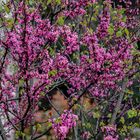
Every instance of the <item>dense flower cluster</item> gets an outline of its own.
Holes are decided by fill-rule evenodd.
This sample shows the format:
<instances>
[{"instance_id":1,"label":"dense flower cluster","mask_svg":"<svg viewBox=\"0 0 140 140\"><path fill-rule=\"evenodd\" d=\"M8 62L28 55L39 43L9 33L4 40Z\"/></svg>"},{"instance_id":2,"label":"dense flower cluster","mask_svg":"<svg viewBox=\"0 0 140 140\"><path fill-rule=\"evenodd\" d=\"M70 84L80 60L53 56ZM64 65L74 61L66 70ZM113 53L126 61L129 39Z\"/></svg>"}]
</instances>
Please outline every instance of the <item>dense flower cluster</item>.
<instances>
[{"instance_id":1,"label":"dense flower cluster","mask_svg":"<svg viewBox=\"0 0 140 140\"><path fill-rule=\"evenodd\" d=\"M39 12L40 9L32 9L23 2L20 3L18 8L13 15L16 15L16 21L13 29L5 33L5 39L0 41L0 48L5 49L8 55L2 60L6 60L2 64L1 72L2 72L0 80L1 84L0 91L0 100L2 101L0 105L2 113L9 119L8 115L12 113L12 119L6 124L15 128L17 124L22 125L21 129L22 133L26 127L31 125L32 119L34 115L34 112L38 111L38 105L40 97L46 97L50 91L62 83L66 84L68 89L68 94L75 99L80 99L82 93L88 93L90 97L104 99L116 91L121 91L121 87L120 84L129 73L135 72L132 70L128 72L128 65L127 61L134 60L131 51L134 47L128 31L131 25L134 27L137 22L132 20L128 25L129 17L123 20L124 17L117 11L123 11L122 7L117 7L115 14L116 14L115 20L111 16L111 0L106 0L103 4L103 9L100 9L99 14L99 20L95 25L95 30L87 30L78 32L69 26L69 24L60 25L51 21L49 18L42 18ZM51 119L52 127L57 135L60 139L64 140L70 131L76 124L78 116L71 113L71 111L66 111L57 119ZM64 9L60 12L73 21L75 17L84 15L86 12L86 7L95 3L95 0L80 0L76 1L74 0L70 2L63 0ZM116 140L119 138L116 134L116 128L109 126L107 126L102 129L105 134L105 140ZM7 72L8 65L12 65L14 69L12 73ZM89 133L84 132L83 137L89 137ZM58 17L52 17L52 19L58 19ZM132 81L128 81L128 86ZM138 39L134 36L135 41ZM52 15L55 16L54 12Z\"/></svg>"},{"instance_id":2,"label":"dense flower cluster","mask_svg":"<svg viewBox=\"0 0 140 140\"><path fill-rule=\"evenodd\" d=\"M74 114L71 113L73 112L65 110L63 114L60 114L62 115L58 118L57 119L55 118L49 121L52 123L52 128L53 128L56 135L60 140L64 140L69 132L70 132L71 129L76 126L76 121L78 120L78 116Z\"/></svg>"},{"instance_id":3,"label":"dense flower cluster","mask_svg":"<svg viewBox=\"0 0 140 140\"><path fill-rule=\"evenodd\" d=\"M95 0L77 0L79 1L74 0L72 1L68 1L70 2L66 1L65 3L66 4L64 5L69 7L68 10L64 10L64 12L63 12L66 17L74 18L78 16L83 15L86 13L85 7L90 4L94 4L95 2Z\"/></svg>"},{"instance_id":4,"label":"dense flower cluster","mask_svg":"<svg viewBox=\"0 0 140 140\"><path fill-rule=\"evenodd\" d=\"M118 140L118 135L116 133L116 127L114 126L104 126L103 128L102 126L102 131L104 134L104 140Z\"/></svg>"},{"instance_id":5,"label":"dense flower cluster","mask_svg":"<svg viewBox=\"0 0 140 140\"><path fill-rule=\"evenodd\" d=\"M45 85L51 85L55 81L60 79L60 77L68 82L71 86L69 90L70 94L78 93L77 91L83 90L85 88L90 84L88 83L93 83L91 87L88 89L91 94L95 96L107 96L109 91L112 89L117 89L118 87L117 83L125 77L125 69L128 65L124 65L124 61L131 59L130 51L133 46L129 44L128 40L124 38L120 38L116 39L115 47L108 46L112 44L107 44L107 46L101 46L100 42L102 38L108 35L107 31L110 23L109 8L110 4L106 1L104 10L101 16L101 22L97 28L96 32L92 33L87 32L83 33L83 37L79 40L77 33L72 31L70 27L65 25L64 26L52 25L49 19L42 19L37 10L31 12L29 8L22 3L20 3L17 13L18 24L16 24L14 30L8 33L7 32L5 44L11 52L10 56L14 64L17 68L15 73L12 75L5 74L2 79L3 85L2 90L2 94L7 95L2 97L5 102L5 96L10 100L13 96L13 92L16 93L18 86L22 81L26 83L25 85L20 85L23 93L18 96L22 96L22 100L20 102L19 111L22 106L27 106L21 112L17 114L21 119L24 115L24 114L28 108L28 102L33 102L34 101L38 102L40 92L46 90ZM86 46L85 50L87 51L86 55L82 50L81 52L82 46ZM61 47L56 46L56 49L52 47L57 43L63 46ZM87 5L88 1L85 2L81 1L82 5L83 6ZM74 54L78 60L74 61L73 56ZM29 81L35 81L30 85ZM12 107L17 104L12 103ZM34 103L34 109L37 104ZM76 55L79 51L81 54ZM53 54L51 51L54 49ZM6 62L10 64L10 61ZM33 21L35 22L33 25ZM17 107L13 107L13 109Z\"/></svg>"},{"instance_id":6,"label":"dense flower cluster","mask_svg":"<svg viewBox=\"0 0 140 140\"><path fill-rule=\"evenodd\" d=\"M88 140L89 139L91 135L90 132L86 131L84 133L83 131L82 137L84 140Z\"/></svg>"},{"instance_id":7,"label":"dense flower cluster","mask_svg":"<svg viewBox=\"0 0 140 140\"><path fill-rule=\"evenodd\" d=\"M104 2L105 4L104 5L105 7L102 14L100 16L100 23L97 28L98 36L98 37L102 39L108 35L108 30L110 23L110 14L109 9L110 11L109 7L110 8L111 1L109 0Z\"/></svg>"},{"instance_id":8,"label":"dense flower cluster","mask_svg":"<svg viewBox=\"0 0 140 140\"><path fill-rule=\"evenodd\" d=\"M67 26L65 26L61 28L61 31L62 37L64 40L63 46L64 45L66 47L65 52L66 55L72 54L74 52L79 50L79 47L78 36L76 32L72 32L70 28Z\"/></svg>"}]
</instances>

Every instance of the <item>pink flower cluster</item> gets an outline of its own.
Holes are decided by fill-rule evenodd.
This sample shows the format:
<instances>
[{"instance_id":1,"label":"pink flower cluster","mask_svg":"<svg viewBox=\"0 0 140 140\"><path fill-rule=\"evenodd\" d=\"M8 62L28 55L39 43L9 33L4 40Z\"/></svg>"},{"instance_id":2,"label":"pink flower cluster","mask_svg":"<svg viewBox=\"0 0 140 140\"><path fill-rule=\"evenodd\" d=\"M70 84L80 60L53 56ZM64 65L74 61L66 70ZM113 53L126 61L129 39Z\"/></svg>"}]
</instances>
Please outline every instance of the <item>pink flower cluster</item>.
<instances>
[{"instance_id":1,"label":"pink flower cluster","mask_svg":"<svg viewBox=\"0 0 140 140\"><path fill-rule=\"evenodd\" d=\"M76 126L76 121L78 120L78 116L74 114L71 113L73 112L65 110L63 114L60 114L62 115L58 118L57 119L55 118L49 121L52 123L52 128L53 128L56 135L60 140L64 140L67 136L71 129Z\"/></svg>"},{"instance_id":2,"label":"pink flower cluster","mask_svg":"<svg viewBox=\"0 0 140 140\"><path fill-rule=\"evenodd\" d=\"M100 16L100 23L97 28L97 33L98 37L102 39L108 35L108 30L110 23L110 16L109 7L111 2L109 1L111 0L108 1L106 0L104 5L105 7L102 14Z\"/></svg>"},{"instance_id":3,"label":"pink flower cluster","mask_svg":"<svg viewBox=\"0 0 140 140\"><path fill-rule=\"evenodd\" d=\"M116 132L116 126L104 126L103 128L102 126L102 131L104 134L104 140L118 140L118 136Z\"/></svg>"},{"instance_id":4,"label":"pink flower cluster","mask_svg":"<svg viewBox=\"0 0 140 140\"><path fill-rule=\"evenodd\" d=\"M65 54L68 55L73 53L74 52L79 50L79 46L78 35L76 32L72 32L70 28L70 27L65 25L65 26L62 27L60 32L61 32L62 37L64 40L63 45L64 45L66 49L65 50Z\"/></svg>"},{"instance_id":5,"label":"pink flower cluster","mask_svg":"<svg viewBox=\"0 0 140 140\"><path fill-rule=\"evenodd\" d=\"M32 111L33 108L37 110L39 99L41 92L48 94L48 91L54 86L62 82L65 82L69 84L68 90L69 94L78 96L83 91L91 84L93 85L87 89L92 96L101 97L108 96L112 90L115 91L121 88L118 83L122 81L128 73L126 71L128 65L125 61L132 60L131 50L133 47L129 39L123 36L119 37L112 35L110 39L105 37L108 35L108 28L110 25L110 13L109 9L110 1L106 0L105 7L101 13L100 20L94 32L90 33L87 31L83 31L80 35L69 26L67 25L61 25L54 24L48 19L42 19L37 8L33 11L22 3L21 2L17 11L16 10L17 17L17 21L15 24L13 29L5 34L6 39L4 41L0 41L2 45L0 47L6 46L5 47L8 51L8 56L5 61L4 68L2 71L1 80L2 86L0 90L1 101L5 101L1 105L3 113L7 113L9 108L11 113L13 113L15 118L11 121L13 124L17 124L26 119L23 125L25 127L30 124L30 120L33 116ZM54 118L53 123L53 127L57 135L63 139L64 139L72 127L76 125L77 116L66 110L60 117L61 122L57 123ZM87 4L96 2L93 0L82 0L74 1L66 2L66 5L71 9L69 10L61 12L68 12L68 16L73 17L84 14ZM7 66L12 62L16 68L14 74L7 74ZM127 27L128 26L121 22L122 17L120 17L120 21L114 23L114 33L118 30L119 26ZM14 94L18 94L18 105L16 100L6 102L17 96ZM109 127L104 128L108 131L114 132L116 130L109 130Z\"/></svg>"},{"instance_id":6,"label":"pink flower cluster","mask_svg":"<svg viewBox=\"0 0 140 140\"><path fill-rule=\"evenodd\" d=\"M86 13L85 7L89 4L91 4L95 3L95 0L74 0L69 2L66 0L68 2L65 2L65 6L68 6L69 7L68 10L64 10L64 12L63 12L66 17L69 17L73 19L74 18L78 16L83 15Z\"/></svg>"},{"instance_id":7,"label":"pink flower cluster","mask_svg":"<svg viewBox=\"0 0 140 140\"><path fill-rule=\"evenodd\" d=\"M91 135L89 131L85 131L84 133L83 131L82 138L85 140L86 140L90 139Z\"/></svg>"}]
</instances>

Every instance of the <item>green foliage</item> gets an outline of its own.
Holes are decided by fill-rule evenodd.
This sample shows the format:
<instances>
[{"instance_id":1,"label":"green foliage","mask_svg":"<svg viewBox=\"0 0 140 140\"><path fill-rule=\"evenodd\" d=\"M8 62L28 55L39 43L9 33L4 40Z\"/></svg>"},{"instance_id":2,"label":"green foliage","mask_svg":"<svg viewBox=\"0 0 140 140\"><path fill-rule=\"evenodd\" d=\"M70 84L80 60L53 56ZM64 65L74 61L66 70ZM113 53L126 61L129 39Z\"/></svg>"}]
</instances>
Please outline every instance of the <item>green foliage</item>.
<instances>
[{"instance_id":1,"label":"green foliage","mask_svg":"<svg viewBox=\"0 0 140 140\"><path fill-rule=\"evenodd\" d=\"M53 0L47 0L47 4L50 4L52 1Z\"/></svg>"},{"instance_id":2,"label":"green foliage","mask_svg":"<svg viewBox=\"0 0 140 140\"><path fill-rule=\"evenodd\" d=\"M55 50L51 47L50 46L49 51L50 55L53 56L55 55Z\"/></svg>"},{"instance_id":3,"label":"green foliage","mask_svg":"<svg viewBox=\"0 0 140 140\"><path fill-rule=\"evenodd\" d=\"M126 9L124 8L123 8L120 10L119 8L118 13L121 15L125 14Z\"/></svg>"},{"instance_id":4,"label":"green foliage","mask_svg":"<svg viewBox=\"0 0 140 140\"><path fill-rule=\"evenodd\" d=\"M113 27L110 26L108 29L108 31L109 35L113 35L114 34L114 30Z\"/></svg>"},{"instance_id":5,"label":"green foliage","mask_svg":"<svg viewBox=\"0 0 140 140\"><path fill-rule=\"evenodd\" d=\"M121 30L120 30L116 32L116 35L117 37L121 37L122 35L123 34Z\"/></svg>"},{"instance_id":6,"label":"green foliage","mask_svg":"<svg viewBox=\"0 0 140 140\"><path fill-rule=\"evenodd\" d=\"M4 8L4 9L8 15L10 13L10 9L5 3Z\"/></svg>"},{"instance_id":7,"label":"green foliage","mask_svg":"<svg viewBox=\"0 0 140 140\"><path fill-rule=\"evenodd\" d=\"M64 16L60 16L59 18L58 16L57 23L57 24L62 26L63 24L64 26Z\"/></svg>"},{"instance_id":8,"label":"green foliage","mask_svg":"<svg viewBox=\"0 0 140 140\"><path fill-rule=\"evenodd\" d=\"M93 113L93 117L98 119L99 117L100 119L100 112L98 111L94 112Z\"/></svg>"},{"instance_id":9,"label":"green foliage","mask_svg":"<svg viewBox=\"0 0 140 140\"><path fill-rule=\"evenodd\" d=\"M52 123L51 122L47 122L47 126L50 127L52 126Z\"/></svg>"},{"instance_id":10,"label":"green foliage","mask_svg":"<svg viewBox=\"0 0 140 140\"><path fill-rule=\"evenodd\" d=\"M41 128L41 124L38 123L35 125L36 129L40 129Z\"/></svg>"},{"instance_id":11,"label":"green foliage","mask_svg":"<svg viewBox=\"0 0 140 140\"><path fill-rule=\"evenodd\" d=\"M137 111L134 109L129 110L127 112L128 118L132 118L137 116Z\"/></svg>"},{"instance_id":12,"label":"green foliage","mask_svg":"<svg viewBox=\"0 0 140 140\"><path fill-rule=\"evenodd\" d=\"M57 74L57 70L52 70L51 71L50 70L48 74L50 75L48 76L55 76Z\"/></svg>"},{"instance_id":13,"label":"green foliage","mask_svg":"<svg viewBox=\"0 0 140 140\"><path fill-rule=\"evenodd\" d=\"M127 35L128 38L129 36L129 31L126 27L124 30L126 35Z\"/></svg>"},{"instance_id":14,"label":"green foliage","mask_svg":"<svg viewBox=\"0 0 140 140\"><path fill-rule=\"evenodd\" d=\"M59 4L57 5L61 4L61 0L55 0L56 4Z\"/></svg>"},{"instance_id":15,"label":"green foliage","mask_svg":"<svg viewBox=\"0 0 140 140\"><path fill-rule=\"evenodd\" d=\"M24 133L20 131L16 131L15 134L16 139L18 139L20 137L24 138L26 136L25 133Z\"/></svg>"},{"instance_id":16,"label":"green foliage","mask_svg":"<svg viewBox=\"0 0 140 140\"><path fill-rule=\"evenodd\" d=\"M125 121L124 117L121 117L120 121L123 125L125 122Z\"/></svg>"}]
</instances>

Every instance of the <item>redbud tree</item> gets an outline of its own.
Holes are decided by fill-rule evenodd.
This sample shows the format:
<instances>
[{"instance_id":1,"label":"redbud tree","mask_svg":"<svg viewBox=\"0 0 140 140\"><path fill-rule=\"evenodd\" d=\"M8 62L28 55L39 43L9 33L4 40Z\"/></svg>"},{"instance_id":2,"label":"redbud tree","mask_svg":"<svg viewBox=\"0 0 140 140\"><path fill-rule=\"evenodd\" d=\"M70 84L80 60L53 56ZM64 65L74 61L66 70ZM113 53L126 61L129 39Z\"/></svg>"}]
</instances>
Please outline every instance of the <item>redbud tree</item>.
<instances>
[{"instance_id":1,"label":"redbud tree","mask_svg":"<svg viewBox=\"0 0 140 140\"><path fill-rule=\"evenodd\" d=\"M45 1L27 0L10 0L7 2L2 2L0 9L1 36L0 41L1 58L0 65L0 111L1 115L0 128L0 135L3 140L7 140L12 130L15 135L15 139L22 140L28 139L35 140L40 138L45 135L47 138L55 134L56 139L64 140L65 139L73 139L77 140L94 139L114 140L123 139L134 136L134 133L138 133L140 126L139 124L140 118L139 106L140 96L136 90L139 90L138 86L139 80L139 58L140 54L139 47L139 7L138 2L133 3L128 0L123 2L124 6L120 5L116 5L110 0L101 1L91 0L49 0ZM68 108L60 112L58 108L52 104L51 91L62 85L65 85L67 94L60 92L66 99L68 103ZM49 104L56 111L56 115L47 115L47 122L36 122L35 115L38 111L41 98L47 98L45 104ZM89 104L92 102L92 108L87 108L90 106L84 101L89 98ZM30 132L25 131L30 127ZM49 134L52 130L54 134ZM38 132L40 128L42 132ZM44 123L46 124L44 128Z\"/></svg>"}]
</instances>

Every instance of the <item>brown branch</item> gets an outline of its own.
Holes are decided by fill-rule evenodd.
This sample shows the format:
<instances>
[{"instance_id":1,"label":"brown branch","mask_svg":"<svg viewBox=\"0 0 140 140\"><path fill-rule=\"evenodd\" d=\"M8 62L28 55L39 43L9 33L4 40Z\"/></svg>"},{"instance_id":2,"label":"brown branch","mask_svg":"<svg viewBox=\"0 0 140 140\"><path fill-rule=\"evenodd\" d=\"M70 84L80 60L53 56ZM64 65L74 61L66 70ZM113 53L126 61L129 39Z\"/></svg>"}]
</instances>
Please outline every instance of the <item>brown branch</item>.
<instances>
[{"instance_id":1,"label":"brown branch","mask_svg":"<svg viewBox=\"0 0 140 140\"><path fill-rule=\"evenodd\" d=\"M47 98L50 104L57 113L60 117L60 113L59 112L53 104L50 99L48 95L46 95Z\"/></svg>"},{"instance_id":2,"label":"brown branch","mask_svg":"<svg viewBox=\"0 0 140 140\"><path fill-rule=\"evenodd\" d=\"M121 107L121 103L123 99L124 95L125 91L124 93L126 86L126 82L123 82L122 85L122 93L117 93L121 95L119 97L115 108L111 119L110 122L110 124L114 124L116 120L117 115Z\"/></svg>"}]
</instances>

